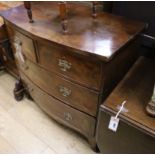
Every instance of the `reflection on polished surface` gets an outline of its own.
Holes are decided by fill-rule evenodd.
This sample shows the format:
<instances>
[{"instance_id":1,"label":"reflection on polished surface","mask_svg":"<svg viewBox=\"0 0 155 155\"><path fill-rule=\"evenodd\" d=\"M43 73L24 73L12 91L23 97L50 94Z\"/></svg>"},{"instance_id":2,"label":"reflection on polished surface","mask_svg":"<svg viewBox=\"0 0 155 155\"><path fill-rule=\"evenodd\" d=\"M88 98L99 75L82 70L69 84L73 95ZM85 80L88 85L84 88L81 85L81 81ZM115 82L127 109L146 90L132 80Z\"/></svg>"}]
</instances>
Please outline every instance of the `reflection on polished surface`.
<instances>
[{"instance_id":1,"label":"reflection on polished surface","mask_svg":"<svg viewBox=\"0 0 155 155\"><path fill-rule=\"evenodd\" d=\"M79 52L85 55L93 55L98 57L103 60L110 60L121 46L125 43L129 41L139 32L144 28L144 24L138 22L127 20L122 17L116 16L106 13L100 13L95 20L91 17L92 10L88 7L76 4L68 4L68 33L66 34L62 33L61 20L59 14L58 4L54 2L40 2L43 8L39 7L39 2L35 3L35 1L32 5L32 10L34 18L34 23L32 24L28 22L26 11L23 6L23 5L18 8L19 9L15 8L10 11L1 14L7 19L16 25L22 27L36 36L67 46L72 49L76 49L80 50L75 52ZM52 9L43 10L50 7Z\"/></svg>"}]
</instances>

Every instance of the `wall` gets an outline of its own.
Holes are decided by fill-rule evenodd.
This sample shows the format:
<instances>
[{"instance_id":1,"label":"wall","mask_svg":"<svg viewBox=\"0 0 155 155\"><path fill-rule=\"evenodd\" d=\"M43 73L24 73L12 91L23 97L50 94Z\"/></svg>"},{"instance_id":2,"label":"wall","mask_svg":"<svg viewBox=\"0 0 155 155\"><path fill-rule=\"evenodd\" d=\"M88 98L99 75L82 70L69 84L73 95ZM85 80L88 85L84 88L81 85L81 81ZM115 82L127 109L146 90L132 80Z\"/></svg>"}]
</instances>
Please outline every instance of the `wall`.
<instances>
[{"instance_id":1,"label":"wall","mask_svg":"<svg viewBox=\"0 0 155 155\"><path fill-rule=\"evenodd\" d=\"M129 1L123 2L124 1L120 2L113 2L113 8L112 12L116 14L125 16L132 19L139 20L144 22L149 23L149 26L146 32L146 34L150 35L151 36L155 37L155 2L143 1L133 1L127 2Z\"/></svg>"},{"instance_id":2,"label":"wall","mask_svg":"<svg viewBox=\"0 0 155 155\"><path fill-rule=\"evenodd\" d=\"M141 45L142 43L141 53L150 57L155 58L155 2L153 1L116 1L112 2L109 2L110 8L108 11L110 12L110 11L114 14L124 16L131 19L136 20L142 21L143 22L148 23L148 29L143 33L147 35L147 36L142 37L142 40Z\"/></svg>"}]
</instances>

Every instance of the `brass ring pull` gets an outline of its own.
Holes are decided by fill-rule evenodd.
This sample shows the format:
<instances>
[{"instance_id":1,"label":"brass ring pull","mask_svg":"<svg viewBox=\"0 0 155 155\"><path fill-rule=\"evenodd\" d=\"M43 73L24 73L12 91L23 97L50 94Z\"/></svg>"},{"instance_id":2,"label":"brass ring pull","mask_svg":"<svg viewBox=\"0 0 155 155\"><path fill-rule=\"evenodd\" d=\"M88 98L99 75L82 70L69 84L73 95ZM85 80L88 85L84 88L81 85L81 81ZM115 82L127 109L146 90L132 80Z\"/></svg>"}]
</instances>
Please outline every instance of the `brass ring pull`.
<instances>
[{"instance_id":1,"label":"brass ring pull","mask_svg":"<svg viewBox=\"0 0 155 155\"><path fill-rule=\"evenodd\" d=\"M71 63L66 60L62 59L57 60L59 61L58 64L59 65L61 70L65 72L71 69Z\"/></svg>"},{"instance_id":2,"label":"brass ring pull","mask_svg":"<svg viewBox=\"0 0 155 155\"><path fill-rule=\"evenodd\" d=\"M62 95L64 97L69 97L71 94L71 90L63 86L59 86L59 91Z\"/></svg>"}]
</instances>

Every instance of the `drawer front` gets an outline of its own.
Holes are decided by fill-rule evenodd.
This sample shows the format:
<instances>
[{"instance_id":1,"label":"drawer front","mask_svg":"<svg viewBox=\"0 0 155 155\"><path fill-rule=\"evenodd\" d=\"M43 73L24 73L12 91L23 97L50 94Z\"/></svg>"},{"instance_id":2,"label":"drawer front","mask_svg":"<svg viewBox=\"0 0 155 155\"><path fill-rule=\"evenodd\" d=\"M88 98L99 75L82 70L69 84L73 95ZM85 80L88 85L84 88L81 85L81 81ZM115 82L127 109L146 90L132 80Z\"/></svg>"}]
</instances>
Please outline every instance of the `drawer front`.
<instances>
[{"instance_id":1,"label":"drawer front","mask_svg":"<svg viewBox=\"0 0 155 155\"><path fill-rule=\"evenodd\" d=\"M91 115L96 116L97 107L98 99L98 93L94 91L88 89L77 84L75 84L64 79L52 73L47 71L33 63L28 60L26 60L25 63L19 63L20 70L30 79L38 86L48 93L49 94L70 105L78 109Z\"/></svg>"},{"instance_id":2,"label":"drawer front","mask_svg":"<svg viewBox=\"0 0 155 155\"><path fill-rule=\"evenodd\" d=\"M14 51L15 53L17 50L21 50L21 51L25 57L29 59L34 62L36 62L37 59L36 54L34 43L32 39L21 33L15 30L9 26L7 26L7 30L9 35L10 41Z\"/></svg>"},{"instance_id":3,"label":"drawer front","mask_svg":"<svg viewBox=\"0 0 155 155\"><path fill-rule=\"evenodd\" d=\"M92 58L84 56L70 52L66 49L63 49L59 47L57 47L51 44L44 44L39 42L37 45L38 46L39 56L39 61L40 65L48 69L49 70L55 71L56 73L60 74L65 77L70 78L70 79L79 83L83 85L93 89L98 90L100 89L101 75L101 63L98 61L92 60Z\"/></svg>"},{"instance_id":4,"label":"drawer front","mask_svg":"<svg viewBox=\"0 0 155 155\"><path fill-rule=\"evenodd\" d=\"M28 79L25 75L21 73L21 77L26 84L31 96L37 104L39 104L40 107L52 117L61 123L66 125L76 130L81 133L87 137L94 135L95 121L96 120L92 117L79 111L72 108L59 101L48 95L43 91L39 88L33 84Z\"/></svg>"}]
</instances>

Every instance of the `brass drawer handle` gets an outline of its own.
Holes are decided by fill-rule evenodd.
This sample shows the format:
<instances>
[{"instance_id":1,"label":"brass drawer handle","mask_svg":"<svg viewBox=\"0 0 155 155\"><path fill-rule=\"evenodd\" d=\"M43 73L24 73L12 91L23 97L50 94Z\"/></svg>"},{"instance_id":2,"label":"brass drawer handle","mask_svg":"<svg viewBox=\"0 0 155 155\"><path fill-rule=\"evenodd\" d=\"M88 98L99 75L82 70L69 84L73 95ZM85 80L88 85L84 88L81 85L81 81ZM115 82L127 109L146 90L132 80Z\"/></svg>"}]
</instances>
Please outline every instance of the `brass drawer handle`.
<instances>
[{"instance_id":1,"label":"brass drawer handle","mask_svg":"<svg viewBox=\"0 0 155 155\"><path fill-rule=\"evenodd\" d=\"M66 121L72 121L72 119L73 119L71 114L67 112L64 112L64 117Z\"/></svg>"},{"instance_id":2,"label":"brass drawer handle","mask_svg":"<svg viewBox=\"0 0 155 155\"><path fill-rule=\"evenodd\" d=\"M59 65L61 70L65 72L66 72L66 71L71 69L71 63L66 60L62 59L59 59L58 65Z\"/></svg>"},{"instance_id":3,"label":"brass drawer handle","mask_svg":"<svg viewBox=\"0 0 155 155\"><path fill-rule=\"evenodd\" d=\"M62 95L62 96L67 97L71 95L71 90L63 86L59 86L59 90Z\"/></svg>"}]
</instances>

